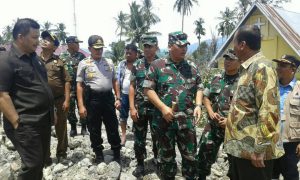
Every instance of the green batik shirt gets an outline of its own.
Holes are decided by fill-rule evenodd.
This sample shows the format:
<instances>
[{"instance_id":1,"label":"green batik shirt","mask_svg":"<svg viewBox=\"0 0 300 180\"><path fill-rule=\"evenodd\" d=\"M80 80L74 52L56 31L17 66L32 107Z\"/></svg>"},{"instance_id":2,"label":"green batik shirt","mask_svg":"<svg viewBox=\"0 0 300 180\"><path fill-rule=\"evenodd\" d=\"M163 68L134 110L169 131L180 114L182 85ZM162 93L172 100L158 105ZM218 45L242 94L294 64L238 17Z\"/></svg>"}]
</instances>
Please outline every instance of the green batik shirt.
<instances>
[{"instance_id":1,"label":"green batik shirt","mask_svg":"<svg viewBox=\"0 0 300 180\"><path fill-rule=\"evenodd\" d=\"M143 86L144 88L148 88L154 90L157 94L161 101L169 107L173 109L175 116L173 123L168 123L162 118L162 114L156 109L155 113L157 115L155 119L158 119L158 125L161 128L170 128L189 129L194 128L193 121L193 113L195 106L194 101L198 90L203 90L203 85L202 85L199 71L197 67L192 61L184 60L176 64L169 58L165 59L159 59L154 61L150 66L145 79Z\"/></svg>"},{"instance_id":2,"label":"green batik shirt","mask_svg":"<svg viewBox=\"0 0 300 180\"><path fill-rule=\"evenodd\" d=\"M85 55L83 53L79 52L77 52L72 55L67 51L66 51L62 53L61 52L60 59L62 59L65 65L65 68L69 73L72 79L71 84L71 93L74 92L72 93L76 92L76 78L78 65L81 60L85 58Z\"/></svg>"},{"instance_id":3,"label":"green batik shirt","mask_svg":"<svg viewBox=\"0 0 300 180\"><path fill-rule=\"evenodd\" d=\"M144 115L147 113L153 113L154 109L154 107L153 105L144 94L143 91L143 84L148 70L150 65L145 58L143 58L134 62L133 67L131 71L132 73L131 72L130 82L134 84L135 92L135 103L136 109L137 109L139 114Z\"/></svg>"}]
</instances>

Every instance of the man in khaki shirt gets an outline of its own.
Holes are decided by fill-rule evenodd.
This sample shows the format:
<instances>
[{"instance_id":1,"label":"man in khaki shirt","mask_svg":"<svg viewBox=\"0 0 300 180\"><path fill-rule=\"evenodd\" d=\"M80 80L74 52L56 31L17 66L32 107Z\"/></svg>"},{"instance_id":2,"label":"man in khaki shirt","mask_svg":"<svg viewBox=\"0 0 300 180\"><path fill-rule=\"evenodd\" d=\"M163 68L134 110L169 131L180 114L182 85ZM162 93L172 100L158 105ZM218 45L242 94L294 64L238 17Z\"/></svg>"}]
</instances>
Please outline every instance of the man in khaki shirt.
<instances>
[{"instance_id":1,"label":"man in khaki shirt","mask_svg":"<svg viewBox=\"0 0 300 180\"><path fill-rule=\"evenodd\" d=\"M43 62L46 68L47 72L48 79L48 83L52 91L54 97L56 110L57 118L55 126L56 134L58 141L57 150L56 154L58 161L59 161L66 157L66 153L68 144L67 133L67 113L69 108L70 96L70 84L71 78L68 72L65 70L63 61L57 56L53 54L56 49L59 45L59 42L56 36L51 34L47 31L43 31L41 35L42 37L41 46L43 50L40 55Z\"/></svg>"}]
</instances>

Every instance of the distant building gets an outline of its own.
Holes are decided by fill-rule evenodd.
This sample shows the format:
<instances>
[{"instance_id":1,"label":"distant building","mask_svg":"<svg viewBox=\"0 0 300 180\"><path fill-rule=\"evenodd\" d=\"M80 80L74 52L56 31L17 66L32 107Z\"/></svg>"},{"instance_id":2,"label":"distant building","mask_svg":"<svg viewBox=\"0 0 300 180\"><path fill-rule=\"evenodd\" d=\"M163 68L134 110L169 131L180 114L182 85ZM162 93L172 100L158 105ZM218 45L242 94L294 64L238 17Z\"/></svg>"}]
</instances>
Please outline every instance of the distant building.
<instances>
[{"instance_id":1,"label":"distant building","mask_svg":"<svg viewBox=\"0 0 300 180\"><path fill-rule=\"evenodd\" d=\"M284 54L288 54L293 55L298 58L300 58L300 13L293 12L278 8L273 7L259 3L255 3L251 8L228 38L226 42L222 46L211 60L209 64L216 64L212 62L217 62L219 68L223 68L223 60L222 56L225 51L229 48L233 48L233 42L232 42L234 34L240 26L245 25L257 25L261 29L262 39L261 50L265 56L269 59L280 58Z\"/></svg>"}]
</instances>

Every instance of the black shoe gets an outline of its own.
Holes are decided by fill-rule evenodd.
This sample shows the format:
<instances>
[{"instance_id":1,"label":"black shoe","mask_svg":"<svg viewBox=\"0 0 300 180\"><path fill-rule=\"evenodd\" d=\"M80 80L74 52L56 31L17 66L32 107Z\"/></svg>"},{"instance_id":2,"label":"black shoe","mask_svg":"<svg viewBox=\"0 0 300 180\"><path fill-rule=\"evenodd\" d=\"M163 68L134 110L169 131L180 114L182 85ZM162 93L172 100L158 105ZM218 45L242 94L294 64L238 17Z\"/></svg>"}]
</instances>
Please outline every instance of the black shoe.
<instances>
[{"instance_id":1,"label":"black shoe","mask_svg":"<svg viewBox=\"0 0 300 180\"><path fill-rule=\"evenodd\" d=\"M73 137L77 135L77 131L76 124L75 125L71 124L70 137Z\"/></svg>"},{"instance_id":2,"label":"black shoe","mask_svg":"<svg viewBox=\"0 0 300 180\"><path fill-rule=\"evenodd\" d=\"M44 167L46 167L51 166L53 162L52 163L52 158L49 157L46 161L45 160Z\"/></svg>"},{"instance_id":3,"label":"black shoe","mask_svg":"<svg viewBox=\"0 0 300 180\"><path fill-rule=\"evenodd\" d=\"M199 175L198 178L198 180L206 180L206 176L202 175Z\"/></svg>"},{"instance_id":4,"label":"black shoe","mask_svg":"<svg viewBox=\"0 0 300 180\"><path fill-rule=\"evenodd\" d=\"M89 133L87 131L86 125L82 125L81 131L81 135L86 136L84 135L89 135Z\"/></svg>"},{"instance_id":5,"label":"black shoe","mask_svg":"<svg viewBox=\"0 0 300 180\"><path fill-rule=\"evenodd\" d=\"M95 163L99 164L103 162L104 162L104 158L102 150L101 152L96 152L96 154Z\"/></svg>"},{"instance_id":6,"label":"black shoe","mask_svg":"<svg viewBox=\"0 0 300 180\"><path fill-rule=\"evenodd\" d=\"M113 152L114 156L113 154L114 158L113 156L113 161L115 161L120 164L121 164L120 151L120 149L116 149L118 150L114 150Z\"/></svg>"},{"instance_id":7,"label":"black shoe","mask_svg":"<svg viewBox=\"0 0 300 180\"><path fill-rule=\"evenodd\" d=\"M132 175L136 177L137 178L142 177L140 176L144 176L145 171L144 173L144 165L138 165L134 171L133 170Z\"/></svg>"}]
</instances>

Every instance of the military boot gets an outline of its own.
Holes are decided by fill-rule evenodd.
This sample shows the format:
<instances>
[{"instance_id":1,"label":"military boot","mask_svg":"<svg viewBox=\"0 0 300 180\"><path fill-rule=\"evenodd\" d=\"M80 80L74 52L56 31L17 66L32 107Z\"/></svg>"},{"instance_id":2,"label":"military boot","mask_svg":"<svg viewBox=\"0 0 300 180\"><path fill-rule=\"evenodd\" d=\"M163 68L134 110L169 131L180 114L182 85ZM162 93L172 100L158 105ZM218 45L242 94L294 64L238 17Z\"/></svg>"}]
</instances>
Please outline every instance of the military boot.
<instances>
[{"instance_id":1,"label":"military boot","mask_svg":"<svg viewBox=\"0 0 300 180\"><path fill-rule=\"evenodd\" d=\"M137 178L144 176L144 172L145 174L144 169L144 160L138 160L137 166L136 169L132 172L132 176L133 175Z\"/></svg>"},{"instance_id":2,"label":"military boot","mask_svg":"<svg viewBox=\"0 0 300 180\"><path fill-rule=\"evenodd\" d=\"M76 124L71 124L70 137L73 137L77 135L77 131Z\"/></svg>"},{"instance_id":3,"label":"military boot","mask_svg":"<svg viewBox=\"0 0 300 180\"><path fill-rule=\"evenodd\" d=\"M114 158L113 156L113 161L115 161L120 164L121 164L120 153L120 149L115 149L114 151L113 149L113 154Z\"/></svg>"},{"instance_id":4,"label":"military boot","mask_svg":"<svg viewBox=\"0 0 300 180\"><path fill-rule=\"evenodd\" d=\"M87 128L86 124L82 124L81 131L81 135L85 136L83 135L89 135L88 131L87 133Z\"/></svg>"}]
</instances>

